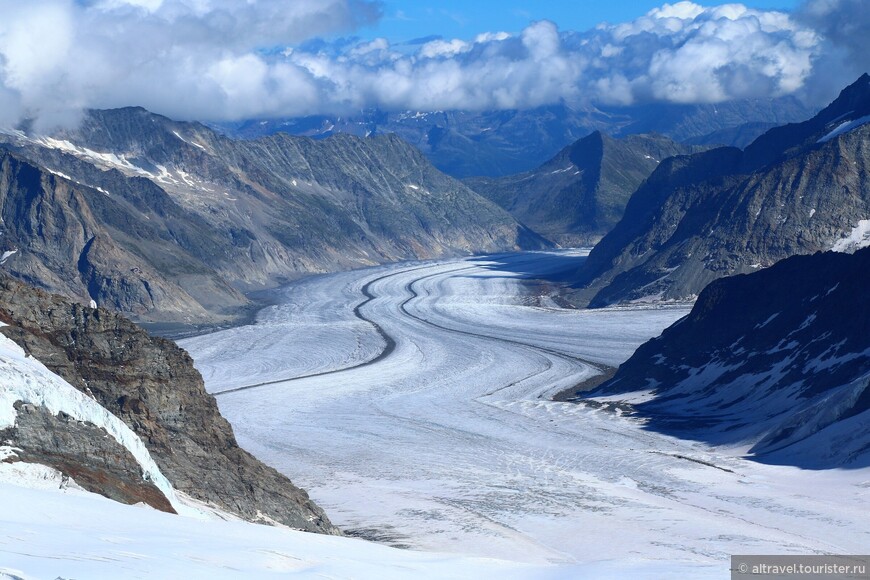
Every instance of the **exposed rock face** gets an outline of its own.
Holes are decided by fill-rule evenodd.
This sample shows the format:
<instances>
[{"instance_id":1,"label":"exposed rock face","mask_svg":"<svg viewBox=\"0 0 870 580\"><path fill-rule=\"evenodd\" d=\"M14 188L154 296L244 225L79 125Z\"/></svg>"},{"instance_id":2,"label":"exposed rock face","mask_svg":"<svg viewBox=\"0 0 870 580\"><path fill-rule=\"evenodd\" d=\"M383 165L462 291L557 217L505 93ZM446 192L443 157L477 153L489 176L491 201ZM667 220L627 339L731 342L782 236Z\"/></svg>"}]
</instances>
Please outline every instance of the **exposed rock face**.
<instances>
[{"instance_id":1,"label":"exposed rock face","mask_svg":"<svg viewBox=\"0 0 870 580\"><path fill-rule=\"evenodd\" d=\"M187 353L170 341L150 336L126 319L103 309L92 309L40 291L5 276L0 279L0 320L10 325L0 330L54 372L81 391L91 394L101 405L120 418L143 440L161 471L179 491L252 521L267 518L295 528L316 532L338 533L320 509L299 489L275 470L264 465L238 446L229 423L220 415L214 398L205 392L202 380ZM34 437L35 429L19 427L18 437Z\"/></svg>"},{"instance_id":2,"label":"exposed rock face","mask_svg":"<svg viewBox=\"0 0 870 580\"><path fill-rule=\"evenodd\" d=\"M174 513L171 504L158 488L142 479L141 467L131 453L99 427L74 420L62 414L52 415L46 408L18 402L16 406L18 416L14 427L0 431L0 441L16 449L16 459L28 463L36 463L49 466L74 479L77 484L88 490L127 504L145 503L159 510Z\"/></svg>"},{"instance_id":3,"label":"exposed rock face","mask_svg":"<svg viewBox=\"0 0 870 580\"><path fill-rule=\"evenodd\" d=\"M678 144L661 135L636 135L616 140L597 131L564 149L551 160L532 171L500 178L473 178L466 180L466 184L510 212L516 219L551 240L563 246L593 245L618 222L632 193L652 173L662 160L672 156L693 153L703 148Z\"/></svg>"},{"instance_id":4,"label":"exposed rock face","mask_svg":"<svg viewBox=\"0 0 870 580\"><path fill-rule=\"evenodd\" d=\"M417 112L396 112L368 111L356 117L341 117L321 116L293 119L254 121L222 125L221 129L233 135L248 139L281 132L320 138L341 133L362 136L372 134L395 134L424 153L437 168L454 177L487 176L501 176L531 169L543 163L567 145L597 129L605 129L627 123L624 118L613 119L594 108L573 108L563 105L553 105L526 111L494 111L482 113L459 111Z\"/></svg>"},{"instance_id":5,"label":"exposed rock face","mask_svg":"<svg viewBox=\"0 0 870 580\"><path fill-rule=\"evenodd\" d=\"M653 389L655 398L636 405L637 412L650 418L649 427L720 444L753 443L751 452L764 460L813 468L838 466L853 467L870 465L870 307L867 302L870 247L851 255L831 252L789 258L756 273L725 278L713 282L702 292L690 314L639 348L611 379L588 396L627 394Z\"/></svg>"},{"instance_id":6,"label":"exposed rock face","mask_svg":"<svg viewBox=\"0 0 870 580\"><path fill-rule=\"evenodd\" d=\"M114 193L110 195L54 174L14 154L0 151L0 216L4 225L0 240L4 251L18 250L3 264L6 271L30 283L73 297L86 304L93 300L104 307L125 312L141 320L196 320L219 319L248 304L247 299L220 277L217 272L201 259L207 248L220 249L220 238L203 221L174 203L163 191L144 179L127 179L116 171L97 171Z\"/></svg>"},{"instance_id":7,"label":"exposed rock face","mask_svg":"<svg viewBox=\"0 0 870 580\"><path fill-rule=\"evenodd\" d=\"M477 176L500 177L533 170L576 141L596 131L618 136L656 132L680 142L749 123L771 123L776 125L802 120L815 113L795 99L786 97L777 99L749 99L714 105L653 105L619 108L572 107L564 104L545 106L523 111L512 110L479 112L459 111L420 112L408 111L393 113L375 110L349 117L320 116L273 120L254 120L220 126L229 134L251 139L280 132L319 138L338 133L347 133L359 136L394 133L423 152L437 168L452 176L462 178ZM723 144L721 140L700 140L698 144Z\"/></svg>"},{"instance_id":8,"label":"exposed rock face","mask_svg":"<svg viewBox=\"0 0 870 580\"><path fill-rule=\"evenodd\" d=\"M578 275L582 292L593 307L634 300L689 298L698 294L710 281L730 274L750 272L789 256L831 249L839 240L849 237L862 220L870 219L870 124L862 123L870 112L870 78L866 74L816 117L803 123L770 130L743 151L724 147L689 157L672 158L663 163L629 200L623 219L594 249Z\"/></svg>"},{"instance_id":9,"label":"exposed rock face","mask_svg":"<svg viewBox=\"0 0 870 580\"><path fill-rule=\"evenodd\" d=\"M395 136L361 139L343 134L320 142L281 134L253 141L232 141L199 124L176 123L138 108L91 112L78 130L49 137L6 136L7 146L16 153L6 154L0 191L4 221L13 228L2 237L3 250L19 249L5 264L11 273L45 288L129 314L139 321L219 321L247 306L247 300L237 292L273 286L301 274L408 259L545 247L549 244L517 223L507 212L436 170L420 153Z\"/></svg>"}]
</instances>

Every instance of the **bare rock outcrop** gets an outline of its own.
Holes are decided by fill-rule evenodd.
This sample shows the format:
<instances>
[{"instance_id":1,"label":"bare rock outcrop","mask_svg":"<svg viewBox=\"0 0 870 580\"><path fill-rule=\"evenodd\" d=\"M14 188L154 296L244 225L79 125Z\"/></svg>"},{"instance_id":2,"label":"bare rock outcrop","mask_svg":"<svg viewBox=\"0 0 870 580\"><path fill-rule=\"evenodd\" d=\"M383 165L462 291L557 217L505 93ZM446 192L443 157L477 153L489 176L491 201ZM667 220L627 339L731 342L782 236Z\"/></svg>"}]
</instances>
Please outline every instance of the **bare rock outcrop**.
<instances>
[{"instance_id":1,"label":"bare rock outcrop","mask_svg":"<svg viewBox=\"0 0 870 580\"><path fill-rule=\"evenodd\" d=\"M9 325L0 330L54 372L78 389L94 397L101 405L120 418L142 439L162 472L179 491L252 521L275 521L294 528L315 532L335 534L340 533L329 521L321 509L283 475L267 466L239 447L229 424L220 414L214 398L205 391L202 379L187 353L170 341L151 336L128 320L109 311L90 308L28 286L7 276L0 277L0 320ZM33 436L33 429L20 424L18 437ZM37 445L33 448L50 449L50 445ZM123 461L110 461L122 467Z\"/></svg>"}]
</instances>

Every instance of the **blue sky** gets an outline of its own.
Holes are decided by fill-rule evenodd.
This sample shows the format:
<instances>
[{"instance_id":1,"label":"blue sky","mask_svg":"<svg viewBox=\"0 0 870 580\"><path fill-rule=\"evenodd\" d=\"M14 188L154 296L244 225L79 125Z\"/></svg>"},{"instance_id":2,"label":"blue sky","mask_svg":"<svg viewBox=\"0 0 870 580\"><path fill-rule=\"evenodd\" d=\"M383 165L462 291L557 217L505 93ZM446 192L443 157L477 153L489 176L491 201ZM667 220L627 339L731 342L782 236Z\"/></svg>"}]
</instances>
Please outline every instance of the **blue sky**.
<instances>
[{"instance_id":1,"label":"blue sky","mask_svg":"<svg viewBox=\"0 0 870 580\"><path fill-rule=\"evenodd\" d=\"M563 30L585 31L603 22L618 23L630 21L663 4L663 0L540 0L536 1L504 0L440 0L436 2L423 2L419 0L385 0L384 5L384 18L375 25L360 30L359 35L364 38L384 37L395 43L434 35L450 39L454 38L469 40L484 32L503 31L517 33L532 21L546 19L554 22ZM800 0L749 0L741 3L754 8L791 11L798 6ZM695 2L707 6L714 6L723 2Z\"/></svg>"}]
</instances>

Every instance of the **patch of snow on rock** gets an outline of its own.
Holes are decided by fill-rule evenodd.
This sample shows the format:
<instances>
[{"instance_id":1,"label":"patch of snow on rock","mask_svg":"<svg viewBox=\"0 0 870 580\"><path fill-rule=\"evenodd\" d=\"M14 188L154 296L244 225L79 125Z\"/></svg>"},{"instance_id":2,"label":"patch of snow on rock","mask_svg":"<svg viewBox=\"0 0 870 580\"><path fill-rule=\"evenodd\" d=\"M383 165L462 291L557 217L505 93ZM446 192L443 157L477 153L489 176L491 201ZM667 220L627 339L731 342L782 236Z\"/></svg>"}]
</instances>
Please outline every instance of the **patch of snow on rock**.
<instances>
[{"instance_id":1,"label":"patch of snow on rock","mask_svg":"<svg viewBox=\"0 0 870 580\"><path fill-rule=\"evenodd\" d=\"M13 255L19 251L15 249L13 250L4 251L0 257L0 265L1 265L5 264L8 259Z\"/></svg>"},{"instance_id":2,"label":"patch of snow on rock","mask_svg":"<svg viewBox=\"0 0 870 580\"><path fill-rule=\"evenodd\" d=\"M853 120L844 122L839 125L832 131L817 141L817 143L824 143L829 141L838 136L848 132L854 129L870 122L870 115Z\"/></svg>"},{"instance_id":3,"label":"patch of snow on rock","mask_svg":"<svg viewBox=\"0 0 870 580\"><path fill-rule=\"evenodd\" d=\"M851 254L860 249L865 247L870 246L870 219L866 220L860 220L856 226L854 227L849 235L839 240L832 246L831 250L838 252L847 253Z\"/></svg>"},{"instance_id":4,"label":"patch of snow on rock","mask_svg":"<svg viewBox=\"0 0 870 580\"><path fill-rule=\"evenodd\" d=\"M89 422L103 429L129 451L142 468L143 478L153 483L166 497L179 514L197 517L205 517L200 512L186 506L178 500L170 483L160 471L144 444L132 430L116 416L45 367L42 363L26 354L22 348L9 338L0 334L0 429L14 426L17 416L14 404L19 401L45 407L55 416L62 411L78 421Z\"/></svg>"}]
</instances>

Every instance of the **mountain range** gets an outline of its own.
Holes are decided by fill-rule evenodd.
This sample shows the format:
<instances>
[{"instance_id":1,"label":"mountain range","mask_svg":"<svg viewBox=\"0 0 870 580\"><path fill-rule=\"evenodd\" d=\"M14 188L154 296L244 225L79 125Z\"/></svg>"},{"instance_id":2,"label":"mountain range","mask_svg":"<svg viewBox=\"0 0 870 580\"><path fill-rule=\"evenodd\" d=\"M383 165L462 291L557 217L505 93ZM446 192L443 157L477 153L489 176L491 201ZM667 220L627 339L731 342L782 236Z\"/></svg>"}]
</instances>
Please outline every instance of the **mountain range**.
<instances>
[{"instance_id":1,"label":"mountain range","mask_svg":"<svg viewBox=\"0 0 870 580\"><path fill-rule=\"evenodd\" d=\"M249 141L230 140L197 123L178 123L138 108L90 112L77 129L38 137L19 130L4 136L6 150L0 153L0 214L5 225L0 242L6 254L4 268L16 277L50 290L126 313L141 322L217 323L238 319L251 304L242 292L272 287L300 275L408 259L434 258L479 252L546 248L549 243L516 222L508 213L433 167L419 152L394 135L363 139L343 134L319 141L279 134Z\"/></svg>"},{"instance_id":2,"label":"mountain range","mask_svg":"<svg viewBox=\"0 0 870 580\"><path fill-rule=\"evenodd\" d=\"M817 252L860 242L866 232L870 213L870 123L870 76L865 75L843 91L834 102L809 121L779 127L766 132L744 150L724 147L688 156L673 157L662 162L632 196L619 223L594 248L576 276L576 299L595 307L627 302L694 298L711 281L731 274L752 272L790 256Z\"/></svg>"},{"instance_id":3,"label":"mountain range","mask_svg":"<svg viewBox=\"0 0 870 580\"><path fill-rule=\"evenodd\" d=\"M336 116L323 115L298 118L251 120L211 125L231 136L249 139L281 132L319 138L341 133L363 136L394 133L423 152L437 168L457 178L480 176L499 177L533 170L579 139L597 130L615 136L656 132L679 142L690 140L692 144L743 146L771 126L803 120L816 112L792 96L774 99L745 99L714 105L651 104L614 108L558 104L526 110L486 111L412 111L390 112L369 109L352 115Z\"/></svg>"}]
</instances>

